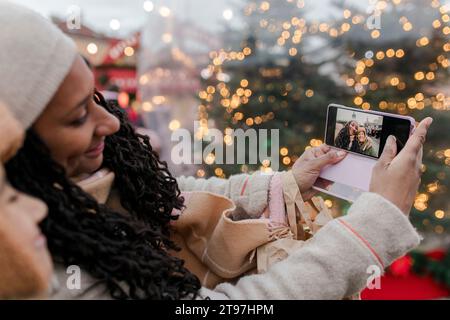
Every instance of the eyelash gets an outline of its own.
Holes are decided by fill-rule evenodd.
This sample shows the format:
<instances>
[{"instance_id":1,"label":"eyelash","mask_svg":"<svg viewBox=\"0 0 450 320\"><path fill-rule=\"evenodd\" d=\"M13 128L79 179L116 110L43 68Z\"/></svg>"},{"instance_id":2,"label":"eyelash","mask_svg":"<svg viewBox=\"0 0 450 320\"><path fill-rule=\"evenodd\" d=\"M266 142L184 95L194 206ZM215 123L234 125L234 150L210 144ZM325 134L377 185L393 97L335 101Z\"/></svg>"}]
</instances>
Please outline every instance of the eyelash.
<instances>
[{"instance_id":1,"label":"eyelash","mask_svg":"<svg viewBox=\"0 0 450 320\"><path fill-rule=\"evenodd\" d=\"M18 195L16 194L14 194L10 196L8 200L9 203L12 203L17 201L18 199Z\"/></svg>"},{"instance_id":2,"label":"eyelash","mask_svg":"<svg viewBox=\"0 0 450 320\"><path fill-rule=\"evenodd\" d=\"M87 104L85 107L84 105L84 110L85 108L86 112L84 116L78 119L77 119L71 123L71 125L76 127L79 126L83 125L86 121L88 116Z\"/></svg>"}]
</instances>

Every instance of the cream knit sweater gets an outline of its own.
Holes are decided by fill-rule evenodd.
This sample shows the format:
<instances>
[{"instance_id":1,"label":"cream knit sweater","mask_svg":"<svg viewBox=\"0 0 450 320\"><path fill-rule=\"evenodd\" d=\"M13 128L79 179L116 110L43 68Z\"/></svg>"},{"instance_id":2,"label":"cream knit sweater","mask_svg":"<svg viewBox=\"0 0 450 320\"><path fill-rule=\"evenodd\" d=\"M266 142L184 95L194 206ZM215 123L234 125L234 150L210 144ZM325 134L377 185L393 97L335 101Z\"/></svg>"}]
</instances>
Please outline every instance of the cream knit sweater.
<instances>
[{"instance_id":1,"label":"cream knit sweater","mask_svg":"<svg viewBox=\"0 0 450 320\"><path fill-rule=\"evenodd\" d=\"M378 266L381 271L395 260L419 244L420 238L406 216L395 206L377 194L365 193L353 204L347 216L333 220L326 225L309 241L286 259L274 265L264 274L249 275L241 278L236 284L222 283L213 290L202 288L200 292L200 298L226 299L341 299L357 293L366 287L370 274L368 270L369 266ZM221 194L230 198L250 216L260 213L267 205L267 195L271 177L256 173L251 176L245 175L234 176L227 180L212 178L208 180L182 177L177 178L182 191L202 190ZM81 273L81 289L67 289L66 283L69 276L63 266L56 264L56 274L59 284L52 295L51 299L111 299L103 284L86 273Z\"/></svg>"}]
</instances>

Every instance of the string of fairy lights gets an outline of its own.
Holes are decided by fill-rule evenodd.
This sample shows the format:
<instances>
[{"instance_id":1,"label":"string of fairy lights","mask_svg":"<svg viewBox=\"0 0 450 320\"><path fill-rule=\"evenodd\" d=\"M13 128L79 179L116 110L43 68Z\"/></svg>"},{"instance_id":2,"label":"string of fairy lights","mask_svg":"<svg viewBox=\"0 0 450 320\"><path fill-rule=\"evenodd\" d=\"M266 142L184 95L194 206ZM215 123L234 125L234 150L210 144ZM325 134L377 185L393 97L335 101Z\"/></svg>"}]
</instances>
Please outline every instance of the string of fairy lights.
<instances>
[{"instance_id":1,"label":"string of fairy lights","mask_svg":"<svg viewBox=\"0 0 450 320\"><path fill-rule=\"evenodd\" d=\"M209 112L214 108L222 107L226 113L231 114L231 124L245 123L249 127L273 120L277 116L275 111L247 118L243 107L252 99L266 100L270 103L271 97L255 96L250 88L249 79L241 79L240 86L234 90L227 85L226 65L233 61L243 61L252 54L251 48L247 46L237 51L218 50L210 52L211 63L204 69L208 77L215 76L218 81L216 86L208 86L199 92L200 103L198 107L198 116L200 120L200 126L195 139L201 139L208 134ZM404 48L399 47L375 52L368 50L363 59L355 59L353 71L340 77L344 85L353 91L355 105L365 110L376 107L364 98L368 92L389 88L404 92L411 81L424 82L435 80L439 71L447 72L450 65L448 54L450 50L450 42L446 40L436 57L436 61L430 64L427 69L415 70L412 79L404 79L396 74L389 75L380 81L371 80L371 71L376 65L389 59L402 60L408 55ZM262 17L259 21L259 27L277 35L276 44L286 49L289 55L293 57L300 54L296 46L304 40L306 36L313 36L318 34L327 35L332 38L337 38L346 34L354 27L365 23L369 14L354 13L349 9L344 9L342 13L344 21L337 25L326 22L309 22L301 17L294 17L286 21L278 21L276 25L272 19ZM428 108L440 111L450 109L450 97L443 92L433 93L417 92L403 100L399 101L380 100L377 107L382 110L394 110L400 114L406 114L413 110L421 110ZM439 13L439 18L432 22L432 28L448 39L450 35L449 16L450 4L443 5L439 0L432 0L428 5ZM440 183L436 181L425 186L425 191L417 194L414 205L418 211L425 211L428 207L428 202L432 196L440 192ZM250 16L255 13L270 13L271 5L269 1L249 3L244 10L244 16ZM405 0L374 1L374 11L380 15L390 7L403 5ZM404 33L415 33L414 24L406 16L402 16L398 22ZM296 160L297 156L291 156L287 147L281 146L279 151L283 164L288 166ZM450 148L436 151L435 156L445 165L450 166ZM429 47L432 42L430 37L419 35L416 42L417 49ZM450 215L444 208L434 211L434 219L444 219ZM280 72L277 68L268 68L260 75L270 77ZM231 128L227 127L224 131L224 142L228 145L233 143L232 137L228 134ZM306 98L314 97L314 90L305 87L301 94ZM381 37L381 30L367 30L373 40ZM305 1L286 0L301 9L305 7ZM311 139L308 148L322 144L322 139ZM225 177L223 170L219 166L213 171L217 177ZM270 163L262 163L260 170L270 171ZM214 165L214 154L209 154L207 164ZM440 224L433 229L437 233L441 233L445 230ZM201 177L205 175L205 170L199 169L196 174ZM248 166L242 165L241 172L248 172ZM445 179L445 172L439 172L438 177ZM430 224L429 219L423 219L423 225ZM286 94L299 94L291 91L287 87ZM330 208L334 204L327 199L327 204ZM424 164L422 171L428 170Z\"/></svg>"}]
</instances>

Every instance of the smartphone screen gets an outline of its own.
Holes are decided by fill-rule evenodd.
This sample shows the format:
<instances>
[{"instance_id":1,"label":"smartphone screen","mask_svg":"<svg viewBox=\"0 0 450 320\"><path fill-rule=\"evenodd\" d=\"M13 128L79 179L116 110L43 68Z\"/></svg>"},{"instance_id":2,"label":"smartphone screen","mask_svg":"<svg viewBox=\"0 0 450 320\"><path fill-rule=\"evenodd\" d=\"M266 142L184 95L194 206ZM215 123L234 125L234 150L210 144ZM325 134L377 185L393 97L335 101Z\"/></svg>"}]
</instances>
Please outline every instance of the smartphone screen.
<instances>
[{"instance_id":1,"label":"smartphone screen","mask_svg":"<svg viewBox=\"0 0 450 320\"><path fill-rule=\"evenodd\" d=\"M328 111L326 130L326 144L355 153L374 158L379 158L389 135L394 135L397 139L397 151L399 152L404 146L409 137L411 128L411 122L406 119L376 114L355 109L335 106L329 106Z\"/></svg>"}]
</instances>

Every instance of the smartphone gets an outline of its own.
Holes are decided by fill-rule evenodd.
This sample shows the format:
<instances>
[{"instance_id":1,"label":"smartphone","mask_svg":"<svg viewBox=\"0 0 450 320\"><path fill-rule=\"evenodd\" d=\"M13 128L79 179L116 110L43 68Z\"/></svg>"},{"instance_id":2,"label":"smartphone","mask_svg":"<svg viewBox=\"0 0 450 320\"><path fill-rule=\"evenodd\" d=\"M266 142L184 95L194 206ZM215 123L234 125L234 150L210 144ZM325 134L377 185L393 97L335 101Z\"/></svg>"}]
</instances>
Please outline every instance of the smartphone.
<instances>
[{"instance_id":1,"label":"smartphone","mask_svg":"<svg viewBox=\"0 0 450 320\"><path fill-rule=\"evenodd\" d=\"M373 111L367 111L334 104L328 106L325 136L325 143L330 146L367 157L374 159L378 159L382 152L387 139L391 135L396 137L398 153L404 147L415 125L415 120L411 117Z\"/></svg>"}]
</instances>

